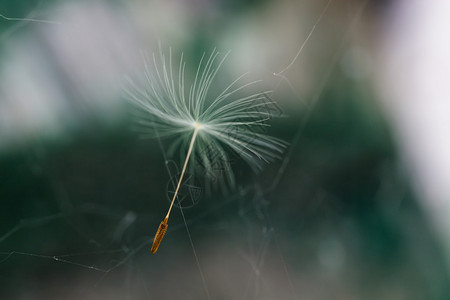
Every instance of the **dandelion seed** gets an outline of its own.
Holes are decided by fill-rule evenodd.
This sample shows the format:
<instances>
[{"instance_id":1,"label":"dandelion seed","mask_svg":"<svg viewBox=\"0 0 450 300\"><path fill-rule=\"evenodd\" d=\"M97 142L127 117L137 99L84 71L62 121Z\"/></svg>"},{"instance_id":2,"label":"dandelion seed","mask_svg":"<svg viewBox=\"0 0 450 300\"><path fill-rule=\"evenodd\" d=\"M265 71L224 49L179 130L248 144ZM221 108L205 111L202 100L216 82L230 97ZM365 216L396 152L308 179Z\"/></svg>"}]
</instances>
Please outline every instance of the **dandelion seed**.
<instances>
[{"instance_id":1,"label":"dandelion seed","mask_svg":"<svg viewBox=\"0 0 450 300\"><path fill-rule=\"evenodd\" d=\"M168 227L167 222L168 222L168 218L166 217L163 222L161 222L156 234L155 235L154 241L152 246L151 251L152 254L156 253L163 238L166 232Z\"/></svg>"},{"instance_id":2,"label":"dandelion seed","mask_svg":"<svg viewBox=\"0 0 450 300\"><path fill-rule=\"evenodd\" d=\"M182 170L166 217L161 223L155 236L151 251L153 255L157 250L167 229L167 224L173 205L178 193L191 156L196 156L196 162L205 168L203 174L212 174L215 161L223 162L220 167L224 174L220 182L234 187L234 177L229 160L229 151L233 151L255 171L261 170L264 164L279 158L286 146L286 142L253 129L269 125L265 122L272 118L269 111L261 109L264 105L274 104L265 93L251 94L242 98L236 95L257 82L255 81L241 85L237 85L244 75L240 76L230 84L218 95L212 97L210 90L215 78L227 55L224 55L219 61L219 53L215 49L207 59L203 54L198 67L193 81L186 90L185 71L185 64L182 54L177 71L173 65L171 49L168 58L164 55L160 46L160 62L153 53L153 62L152 69L145 63L146 87L140 87L131 80L125 90L130 100L138 106L146 115L138 122L145 129L144 136L150 137L175 136L179 139L173 143L172 148L176 148L184 141L190 139Z\"/></svg>"}]
</instances>

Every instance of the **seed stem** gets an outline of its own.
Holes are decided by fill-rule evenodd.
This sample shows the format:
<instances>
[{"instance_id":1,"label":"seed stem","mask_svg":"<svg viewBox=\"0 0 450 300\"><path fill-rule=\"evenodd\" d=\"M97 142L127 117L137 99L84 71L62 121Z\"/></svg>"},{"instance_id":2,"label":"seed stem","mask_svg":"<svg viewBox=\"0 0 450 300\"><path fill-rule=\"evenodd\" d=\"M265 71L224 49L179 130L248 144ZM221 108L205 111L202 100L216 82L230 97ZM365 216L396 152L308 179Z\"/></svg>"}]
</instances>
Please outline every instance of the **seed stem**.
<instances>
[{"instance_id":1,"label":"seed stem","mask_svg":"<svg viewBox=\"0 0 450 300\"><path fill-rule=\"evenodd\" d=\"M192 136L186 157L178 183L173 197L167 214L163 222L162 221L155 236L151 251L153 255L157 250L167 229L167 224L170 214L172 208L175 200L179 191L181 184L183 178L187 167L188 162L192 152L193 148L198 132L202 125L195 123L195 129Z\"/></svg>"},{"instance_id":2,"label":"seed stem","mask_svg":"<svg viewBox=\"0 0 450 300\"><path fill-rule=\"evenodd\" d=\"M179 191L180 186L186 170L187 166L193 147L195 141L198 133L198 130L201 128L198 126L196 126L192 137L185 161L183 167L176 189L167 214L166 217L168 219L175 200Z\"/></svg>"}]
</instances>

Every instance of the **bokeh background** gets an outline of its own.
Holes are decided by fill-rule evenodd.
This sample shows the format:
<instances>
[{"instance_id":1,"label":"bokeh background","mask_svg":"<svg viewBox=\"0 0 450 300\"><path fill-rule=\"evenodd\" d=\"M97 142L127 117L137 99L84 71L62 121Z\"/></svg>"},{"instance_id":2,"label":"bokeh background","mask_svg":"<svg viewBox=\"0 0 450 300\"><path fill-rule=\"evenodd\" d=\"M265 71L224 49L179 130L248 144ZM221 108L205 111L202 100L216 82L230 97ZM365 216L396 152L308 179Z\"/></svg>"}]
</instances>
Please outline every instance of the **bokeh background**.
<instances>
[{"instance_id":1,"label":"bokeh background","mask_svg":"<svg viewBox=\"0 0 450 300\"><path fill-rule=\"evenodd\" d=\"M0 0L0 299L433 299L450 299L450 106L448 84L450 74L449 1L402 0L380 1L371 0L193 1L32 1ZM260 90L270 90L284 116L271 121L270 133L291 143L280 161L271 164L258 175L236 163L237 188L224 195L219 191L196 194L191 204L172 212L167 234L156 256L149 254L153 236L168 207L168 187L170 179L164 159L166 141L143 139L133 130L133 109L122 92L125 78L142 76L145 54L157 51L159 42L177 56L182 52L192 72L204 52L230 52L212 93L247 71L250 80L261 79ZM175 157L172 166L181 164Z\"/></svg>"}]
</instances>

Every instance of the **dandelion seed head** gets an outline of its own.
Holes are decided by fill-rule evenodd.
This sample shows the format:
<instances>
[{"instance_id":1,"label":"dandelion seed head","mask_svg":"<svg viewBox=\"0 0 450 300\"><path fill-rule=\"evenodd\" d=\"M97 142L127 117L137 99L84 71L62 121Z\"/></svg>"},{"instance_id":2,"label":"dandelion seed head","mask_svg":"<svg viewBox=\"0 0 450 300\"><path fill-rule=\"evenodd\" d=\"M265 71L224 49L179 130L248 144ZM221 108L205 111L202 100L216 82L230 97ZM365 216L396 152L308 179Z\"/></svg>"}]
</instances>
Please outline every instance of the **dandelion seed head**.
<instances>
[{"instance_id":1,"label":"dandelion seed head","mask_svg":"<svg viewBox=\"0 0 450 300\"><path fill-rule=\"evenodd\" d=\"M221 182L233 186L234 178L231 166L230 151L238 155L255 171L260 171L264 165L280 157L286 145L284 141L266 134L263 129L270 125L266 124L272 117L263 106L274 102L265 97L265 93L250 93L245 96L241 95L258 81L241 84L244 75L237 78L219 93L214 94L213 84L217 74L228 54L222 56L214 49L208 58L203 54L193 78L185 78L185 68L186 64L182 54L179 61L175 64L170 47L168 55L164 54L160 46L159 59L153 53L151 66L146 61L145 66L145 83L141 85L134 83L131 79L125 90L130 100L143 112L143 116L137 120L145 137L155 137L176 136L175 141L169 149L180 149L182 156L186 151L186 142L194 132L199 134L192 151L193 158L190 164L191 169L200 168L202 173L210 177L217 177L219 168Z\"/></svg>"}]
</instances>

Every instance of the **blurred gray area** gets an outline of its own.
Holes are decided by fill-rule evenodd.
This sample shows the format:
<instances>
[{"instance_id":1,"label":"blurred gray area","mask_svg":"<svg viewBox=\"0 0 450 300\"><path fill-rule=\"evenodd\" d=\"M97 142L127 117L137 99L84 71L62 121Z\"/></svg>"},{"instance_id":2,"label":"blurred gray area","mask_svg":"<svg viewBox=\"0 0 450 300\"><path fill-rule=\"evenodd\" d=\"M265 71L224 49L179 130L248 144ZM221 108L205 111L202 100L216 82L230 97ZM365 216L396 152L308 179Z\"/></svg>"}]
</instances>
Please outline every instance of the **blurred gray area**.
<instances>
[{"instance_id":1,"label":"blurred gray area","mask_svg":"<svg viewBox=\"0 0 450 300\"><path fill-rule=\"evenodd\" d=\"M449 199L433 197L445 194L447 165L427 167L424 175L420 158L434 157L433 162L446 161L444 151L422 153L406 140L410 103L394 101L423 86L409 84L400 77L384 79L398 50L406 34L387 34L415 21L402 1L109 1L80 1L50 2L38 6L3 0L2 15L34 20L0 20L0 197L3 208L0 213L0 299L409 299L450 299L449 257L447 217ZM163 156L170 140L142 140L133 129L133 109L121 91L126 77L142 76L144 56L158 50L158 43L171 48L176 55L184 54L190 76L195 76L195 67L204 52L217 48L221 53L231 52L220 74L216 92L247 71L250 79L261 79L261 89L273 91L271 95L286 116L274 119L268 132L291 143L282 160L269 165L261 174L254 174L239 160L234 164L238 186L234 191L196 194L188 208L174 209L166 235L156 255L149 254L154 234L169 206L170 179ZM447 149L440 130L445 130L446 118L436 128L440 113L421 122L430 149ZM440 179L436 190L426 183ZM439 96L427 106L440 105ZM173 156L173 163L179 166L178 156ZM436 11L446 5L436 2Z\"/></svg>"}]
</instances>

